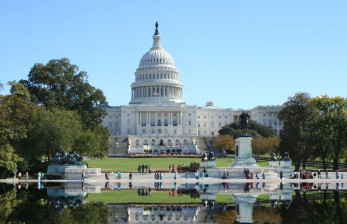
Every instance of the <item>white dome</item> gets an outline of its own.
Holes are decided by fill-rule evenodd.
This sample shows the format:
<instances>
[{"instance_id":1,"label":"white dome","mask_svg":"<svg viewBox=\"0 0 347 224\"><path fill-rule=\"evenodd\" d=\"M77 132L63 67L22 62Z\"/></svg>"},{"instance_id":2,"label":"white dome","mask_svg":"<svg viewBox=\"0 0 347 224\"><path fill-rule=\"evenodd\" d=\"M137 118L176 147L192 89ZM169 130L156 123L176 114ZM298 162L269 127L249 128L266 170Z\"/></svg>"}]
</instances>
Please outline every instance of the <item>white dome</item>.
<instances>
[{"instance_id":1,"label":"white dome","mask_svg":"<svg viewBox=\"0 0 347 224\"><path fill-rule=\"evenodd\" d=\"M175 65L174 61L171 55L162 48L159 49L151 50L145 53L141 59L140 62L139 66L152 65L168 65L175 66Z\"/></svg>"}]
</instances>

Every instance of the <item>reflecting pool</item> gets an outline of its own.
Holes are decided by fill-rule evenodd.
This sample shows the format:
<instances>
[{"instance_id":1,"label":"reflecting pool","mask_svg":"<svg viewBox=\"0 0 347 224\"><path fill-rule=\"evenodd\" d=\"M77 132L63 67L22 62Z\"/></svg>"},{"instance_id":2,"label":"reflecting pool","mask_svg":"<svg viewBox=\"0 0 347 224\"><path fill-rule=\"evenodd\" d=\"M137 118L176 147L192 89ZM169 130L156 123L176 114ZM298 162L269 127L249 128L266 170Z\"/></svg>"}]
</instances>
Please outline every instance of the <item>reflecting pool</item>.
<instances>
[{"instance_id":1,"label":"reflecting pool","mask_svg":"<svg viewBox=\"0 0 347 224\"><path fill-rule=\"evenodd\" d=\"M157 182L141 183L107 182L99 184L74 182L62 183L35 183L31 184L23 182L11 184L0 184L0 223L297 223L347 223L347 187L342 183L277 183L228 183L208 184L199 182L193 183L169 183Z\"/></svg>"}]
</instances>

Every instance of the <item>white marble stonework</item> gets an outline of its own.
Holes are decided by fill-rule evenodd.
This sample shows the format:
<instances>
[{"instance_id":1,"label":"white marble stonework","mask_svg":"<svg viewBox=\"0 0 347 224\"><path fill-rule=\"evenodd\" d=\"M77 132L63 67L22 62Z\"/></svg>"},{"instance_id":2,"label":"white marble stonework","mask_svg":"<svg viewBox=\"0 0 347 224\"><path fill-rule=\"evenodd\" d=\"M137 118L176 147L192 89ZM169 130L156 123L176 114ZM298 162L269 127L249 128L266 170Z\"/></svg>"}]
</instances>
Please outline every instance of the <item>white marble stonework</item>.
<instances>
[{"instance_id":1,"label":"white marble stonework","mask_svg":"<svg viewBox=\"0 0 347 224\"><path fill-rule=\"evenodd\" d=\"M258 167L252 153L252 143L251 145L252 138L250 137L240 137L236 139L236 145L235 158L231 166L232 167L239 168L246 167L244 168L254 167Z\"/></svg>"},{"instance_id":2,"label":"white marble stonework","mask_svg":"<svg viewBox=\"0 0 347 224\"><path fill-rule=\"evenodd\" d=\"M161 42L162 38L157 29L152 37L153 41L152 47L142 56L138 67L135 72L135 81L131 84L130 99L129 105L113 106L106 105L108 113L103 120L103 125L107 127L110 133L112 138L118 137L129 138L130 144L128 148L129 152L142 152L147 147L140 147L134 144L140 135L143 140L152 141L154 136L170 136L175 142L177 138L182 145L184 140L195 141L195 137L204 136L210 137L218 135L218 132L222 127L238 120L238 116L242 113L243 109L222 108L215 106L212 101L208 101L205 106L187 105L183 99L183 85L179 80L180 74L177 69L173 58L163 47ZM273 106L267 106L263 107L259 106L250 110L251 118L257 121L275 127L278 133L281 125L277 118L278 111L283 107ZM183 147L188 151L194 151L194 147L188 146ZM199 153L197 148L194 153ZM214 81L219 79L211 78Z\"/></svg>"}]
</instances>

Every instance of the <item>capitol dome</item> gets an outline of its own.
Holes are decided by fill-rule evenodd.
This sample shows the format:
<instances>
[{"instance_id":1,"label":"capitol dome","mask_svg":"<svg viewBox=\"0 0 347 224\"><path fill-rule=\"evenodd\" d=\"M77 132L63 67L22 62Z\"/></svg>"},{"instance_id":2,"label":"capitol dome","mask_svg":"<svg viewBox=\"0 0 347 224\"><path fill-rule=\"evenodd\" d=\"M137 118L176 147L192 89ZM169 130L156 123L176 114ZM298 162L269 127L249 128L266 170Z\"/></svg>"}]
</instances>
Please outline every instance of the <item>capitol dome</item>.
<instances>
[{"instance_id":1,"label":"capitol dome","mask_svg":"<svg viewBox=\"0 0 347 224\"><path fill-rule=\"evenodd\" d=\"M132 92L132 98L129 104L161 104L184 103L182 96L183 94L183 85L178 81L179 73L176 68L173 57L167 52L164 49L161 45L161 37L158 31L158 25L156 22L156 28L155 33L153 36L153 44L152 48L142 56L138 67L135 73L135 82L133 82L131 86Z\"/></svg>"}]
</instances>

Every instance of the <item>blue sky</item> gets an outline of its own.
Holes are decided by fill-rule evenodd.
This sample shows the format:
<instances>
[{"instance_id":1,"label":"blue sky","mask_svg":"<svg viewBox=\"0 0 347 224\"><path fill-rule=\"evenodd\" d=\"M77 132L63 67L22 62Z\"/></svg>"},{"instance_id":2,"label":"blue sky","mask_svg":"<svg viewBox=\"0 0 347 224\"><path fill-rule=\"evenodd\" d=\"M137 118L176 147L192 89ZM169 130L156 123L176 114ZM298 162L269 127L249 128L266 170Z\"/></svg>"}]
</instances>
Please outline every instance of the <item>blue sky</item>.
<instances>
[{"instance_id":1,"label":"blue sky","mask_svg":"<svg viewBox=\"0 0 347 224\"><path fill-rule=\"evenodd\" d=\"M311 96L323 95L347 97L347 1L225 1L117 1L21 1L0 1L0 83L6 83L13 80L26 79L31 67L36 63L46 63L51 59L68 58L82 70L88 73L90 83L103 91L111 106L128 105L131 96L130 86L134 79L134 73L142 56L152 45L152 37L155 28L154 24L158 20L163 48L173 56L180 75L180 81L184 84L183 97L187 104L203 106L206 101L213 100L216 106L231 108L252 108L258 105L275 105L284 103L288 97L300 91L310 92ZM7 94L10 90L6 85L1 94Z\"/></svg>"}]
</instances>

